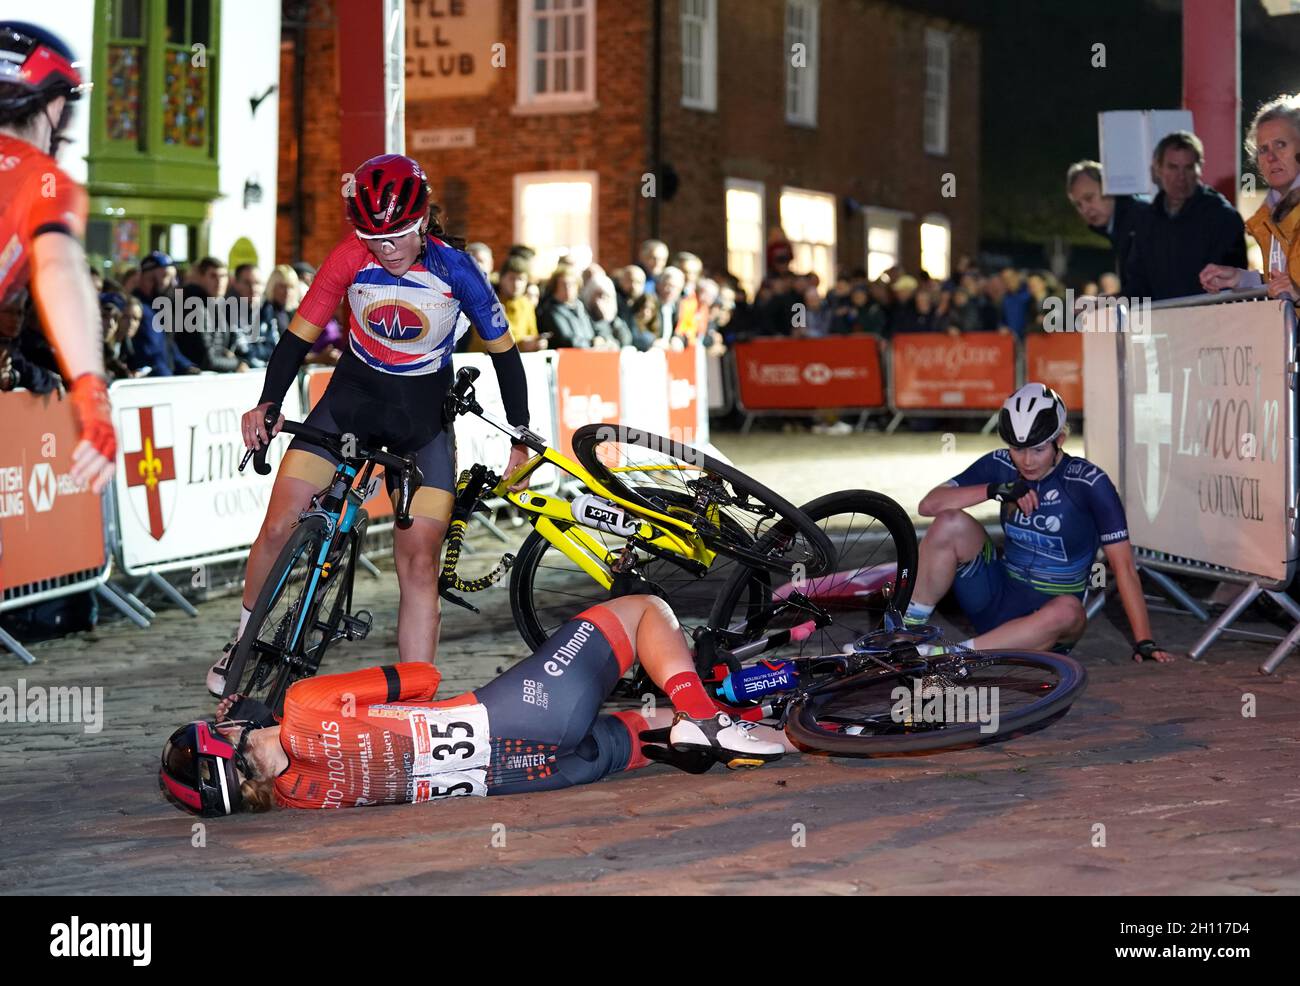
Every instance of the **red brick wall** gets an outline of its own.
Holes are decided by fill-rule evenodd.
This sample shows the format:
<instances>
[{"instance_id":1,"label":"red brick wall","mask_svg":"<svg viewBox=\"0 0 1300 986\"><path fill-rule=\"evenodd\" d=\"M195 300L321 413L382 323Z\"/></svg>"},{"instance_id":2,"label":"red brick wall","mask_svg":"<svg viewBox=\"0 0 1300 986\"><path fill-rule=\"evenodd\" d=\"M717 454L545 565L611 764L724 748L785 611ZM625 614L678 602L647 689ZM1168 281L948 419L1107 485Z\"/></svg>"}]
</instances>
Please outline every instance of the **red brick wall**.
<instances>
[{"instance_id":1,"label":"red brick wall","mask_svg":"<svg viewBox=\"0 0 1300 986\"><path fill-rule=\"evenodd\" d=\"M821 4L818 126L809 129L784 122L784 4L778 0L719 0L718 112L701 112L681 107L680 0L664 0L662 148L681 180L673 201L660 201L660 233L673 249L690 249L716 270L725 264L724 180L729 177L764 181L768 227L779 222L779 191L786 184L838 195L838 260L846 269L865 265L862 215L845 216L843 199L913 212L902 228L903 263L914 270L919 264L919 220L931 210L948 215L953 230L953 258L976 251L978 240L979 41L977 33L875 0L826 0ZM486 97L407 101L408 147L414 130L473 126L474 148L410 151L427 169L450 232L487 242L499 258L513 239L513 175L530 171L593 170L599 173L597 258L608 267L631 260L637 243L649 234L649 204L639 193L651 154L651 5L645 0L597 0L596 110L569 114L517 114L518 1L496 0L507 62ZM344 230L339 197L334 0L313 0L306 50L306 90L312 103L305 120L303 185L296 193L304 213L304 258L318 265ZM952 32L950 154L936 159L923 153L921 111L924 74L924 29L929 24ZM286 207L294 200L293 79L288 55L282 59L280 221L277 233L277 260L292 261L292 218ZM940 196L943 174L956 175L957 197Z\"/></svg>"},{"instance_id":2,"label":"red brick wall","mask_svg":"<svg viewBox=\"0 0 1300 986\"><path fill-rule=\"evenodd\" d=\"M513 177L516 173L587 169L598 172L597 234L596 259L609 266L625 263L632 249L633 197L647 161L648 74L648 5L638 0L599 0L596 7L596 111L570 114L516 114L519 55L518 0L500 0L499 32L506 47L506 66L492 70L498 78L486 96L406 102L408 146L414 131L433 128L474 127L474 148L411 152L429 172L437 199L445 205L447 231L488 243L499 260L515 237L513 218Z\"/></svg>"},{"instance_id":3,"label":"red brick wall","mask_svg":"<svg viewBox=\"0 0 1300 986\"><path fill-rule=\"evenodd\" d=\"M820 7L817 127L809 128L785 123L784 3L718 0L718 112L699 111L682 107L680 1L664 0L664 157L682 176L677 196L662 206L661 232L671 249L686 248L700 255L708 268L722 268L726 257L724 182L730 177L764 182L767 228L778 224L780 186L787 185L837 194L837 255L843 268L865 267L863 217L844 213L844 199L911 212L915 218L903 221L901 249L904 266L919 267L919 221L926 212L944 213L952 224L954 261L963 252L974 254L978 241L979 42L976 32L871 0L824 0ZM921 105L924 81L924 31L927 25L952 31L949 156L937 159L923 152ZM957 197L942 198L941 181L944 173L956 175Z\"/></svg>"},{"instance_id":4,"label":"red brick wall","mask_svg":"<svg viewBox=\"0 0 1300 986\"><path fill-rule=\"evenodd\" d=\"M340 178L338 164L339 121L337 98L336 41L333 0L312 0L306 34L304 88L307 98L302 146L298 148L294 128L294 105L299 95L294 91L293 61L286 46L281 58L280 107L279 214L277 224L277 264L303 259L318 266L346 231L340 195ZM296 204L302 209L303 241L300 256L294 249L294 228L291 207ZM295 190L296 155L301 152L304 161L302 187ZM286 31L286 41L291 45L293 37Z\"/></svg>"}]
</instances>

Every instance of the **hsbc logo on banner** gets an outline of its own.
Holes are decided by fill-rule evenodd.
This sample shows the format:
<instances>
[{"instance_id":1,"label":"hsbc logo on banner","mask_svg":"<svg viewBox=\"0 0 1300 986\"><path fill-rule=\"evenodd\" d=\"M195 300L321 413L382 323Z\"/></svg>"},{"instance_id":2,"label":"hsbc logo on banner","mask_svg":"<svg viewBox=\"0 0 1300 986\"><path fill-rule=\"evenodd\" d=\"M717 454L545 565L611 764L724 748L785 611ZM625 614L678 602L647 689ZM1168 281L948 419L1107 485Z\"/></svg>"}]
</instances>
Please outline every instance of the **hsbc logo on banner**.
<instances>
[{"instance_id":1,"label":"hsbc logo on banner","mask_svg":"<svg viewBox=\"0 0 1300 986\"><path fill-rule=\"evenodd\" d=\"M802 375L805 381L813 385L824 385L832 379L832 371L825 363L809 363L803 368Z\"/></svg>"},{"instance_id":2,"label":"hsbc logo on banner","mask_svg":"<svg viewBox=\"0 0 1300 986\"><path fill-rule=\"evenodd\" d=\"M139 524L155 540L162 540L177 502L177 479L174 456L174 435L170 404L148 407L128 408L123 411L120 423L124 457L123 470L132 512Z\"/></svg>"},{"instance_id":3,"label":"hsbc logo on banner","mask_svg":"<svg viewBox=\"0 0 1300 986\"><path fill-rule=\"evenodd\" d=\"M33 509L37 512L45 512L52 509L57 492L57 480L52 466L47 462L39 462L32 467L28 488L28 493Z\"/></svg>"}]
</instances>

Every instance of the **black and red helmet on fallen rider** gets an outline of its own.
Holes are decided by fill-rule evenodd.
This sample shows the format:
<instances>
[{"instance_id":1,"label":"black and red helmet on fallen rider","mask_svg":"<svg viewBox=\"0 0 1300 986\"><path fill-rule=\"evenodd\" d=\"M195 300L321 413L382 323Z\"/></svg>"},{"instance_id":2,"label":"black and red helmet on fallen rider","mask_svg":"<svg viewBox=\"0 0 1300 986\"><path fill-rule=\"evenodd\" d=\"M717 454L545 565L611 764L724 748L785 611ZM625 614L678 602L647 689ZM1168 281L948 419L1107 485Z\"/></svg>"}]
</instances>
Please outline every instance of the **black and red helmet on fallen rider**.
<instances>
[{"instance_id":1,"label":"black and red helmet on fallen rider","mask_svg":"<svg viewBox=\"0 0 1300 986\"><path fill-rule=\"evenodd\" d=\"M237 769L247 778L254 775L241 750L248 731L246 727L238 744L233 744L220 734L213 723L199 719L175 730L164 747L160 772L160 783L166 794L186 809L205 817L228 815L238 811L243 803Z\"/></svg>"},{"instance_id":2,"label":"black and red helmet on fallen rider","mask_svg":"<svg viewBox=\"0 0 1300 986\"><path fill-rule=\"evenodd\" d=\"M417 228L428 218L431 192L425 173L416 161L403 155L387 154L368 159L353 172L352 193L346 197L347 218L362 238L372 239L398 236Z\"/></svg>"},{"instance_id":3,"label":"black and red helmet on fallen rider","mask_svg":"<svg viewBox=\"0 0 1300 986\"><path fill-rule=\"evenodd\" d=\"M70 102L79 99L89 87L84 81L80 66L68 45L52 32L27 22L6 20L0 22L0 110L11 116L21 116L40 108L55 98L63 96Z\"/></svg>"}]
</instances>

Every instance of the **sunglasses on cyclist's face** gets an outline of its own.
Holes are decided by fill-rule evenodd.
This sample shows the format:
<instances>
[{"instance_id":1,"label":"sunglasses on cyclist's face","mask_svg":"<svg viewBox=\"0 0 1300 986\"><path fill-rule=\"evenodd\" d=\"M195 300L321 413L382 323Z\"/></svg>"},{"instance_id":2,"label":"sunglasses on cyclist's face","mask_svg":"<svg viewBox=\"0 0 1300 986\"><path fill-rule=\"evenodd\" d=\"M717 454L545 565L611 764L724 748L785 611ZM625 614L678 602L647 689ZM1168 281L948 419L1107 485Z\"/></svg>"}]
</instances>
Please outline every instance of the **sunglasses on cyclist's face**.
<instances>
[{"instance_id":1,"label":"sunglasses on cyclist's face","mask_svg":"<svg viewBox=\"0 0 1300 986\"><path fill-rule=\"evenodd\" d=\"M376 256L386 259L394 258L399 253L418 245L419 239L419 226L417 224L400 233L387 235L362 234L359 230L355 233Z\"/></svg>"}]
</instances>

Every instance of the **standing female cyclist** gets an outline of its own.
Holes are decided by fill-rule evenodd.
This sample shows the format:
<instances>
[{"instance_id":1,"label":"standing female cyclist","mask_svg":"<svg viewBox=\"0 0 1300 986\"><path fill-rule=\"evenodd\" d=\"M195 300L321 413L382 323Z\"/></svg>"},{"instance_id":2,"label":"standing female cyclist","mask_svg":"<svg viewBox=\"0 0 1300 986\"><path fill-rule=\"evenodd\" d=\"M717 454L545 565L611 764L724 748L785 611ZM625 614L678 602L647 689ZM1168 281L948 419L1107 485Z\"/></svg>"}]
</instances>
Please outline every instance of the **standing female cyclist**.
<instances>
[{"instance_id":1,"label":"standing female cyclist","mask_svg":"<svg viewBox=\"0 0 1300 986\"><path fill-rule=\"evenodd\" d=\"M383 155L364 162L344 187L347 216L356 233L340 242L325 261L269 361L260 403L242 417L245 446L260 447L281 429L283 416L268 433L264 422L268 408L279 405L312 346L346 294L350 324L348 343L323 397L306 419L319 430L355 435L359 444L386 446L394 455L414 454L423 478L411 504L412 527L394 532L394 556L399 581L398 650L402 662L434 662L440 621L435 568L453 503L454 480L453 445L442 419L442 403L452 381L451 354L465 316L491 353L509 423L523 427L529 420L524 371L502 308L486 278L457 241L445 241L426 178L418 163L402 155ZM238 636L244 632L257 596L299 513L331 479L338 462L329 451L295 438L281 463L263 524L249 555ZM208 690L220 697L234 641L208 673ZM528 457L526 446L513 446L506 474Z\"/></svg>"}]
</instances>

